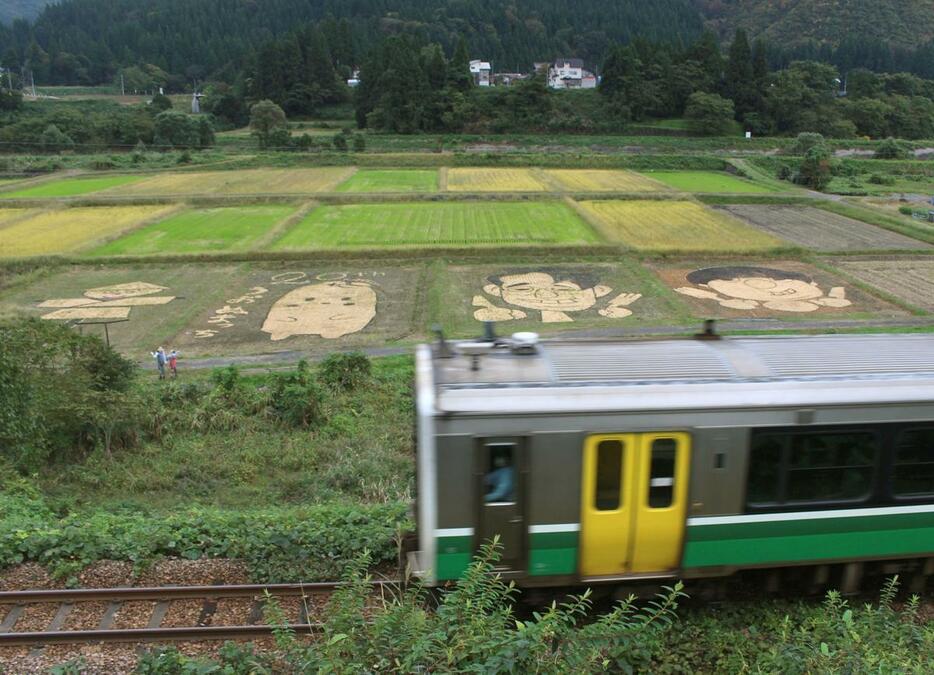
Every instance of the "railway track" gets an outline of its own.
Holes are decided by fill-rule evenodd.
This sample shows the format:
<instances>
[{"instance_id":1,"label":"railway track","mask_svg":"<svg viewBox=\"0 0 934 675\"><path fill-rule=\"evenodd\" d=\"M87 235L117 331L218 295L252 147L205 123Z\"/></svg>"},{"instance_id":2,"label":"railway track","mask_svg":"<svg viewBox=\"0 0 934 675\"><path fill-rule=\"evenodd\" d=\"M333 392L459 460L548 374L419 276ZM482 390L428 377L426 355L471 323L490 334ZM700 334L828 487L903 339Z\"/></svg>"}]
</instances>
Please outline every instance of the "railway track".
<instances>
[{"instance_id":1,"label":"railway track","mask_svg":"<svg viewBox=\"0 0 934 675\"><path fill-rule=\"evenodd\" d=\"M307 584L279 584L141 587L7 591L0 593L0 647L60 644L164 642L249 639L271 635L274 627L262 622L267 593L284 605L291 600L293 611L288 627L297 632L314 632L321 627L313 618L329 595L339 587L340 583L311 583ZM188 603L186 615L194 616L192 604L200 603L195 620L170 622L176 625L164 625L175 603ZM16 624L32 623L36 620L25 619L31 611L41 616L52 615L43 630L19 630ZM130 602L136 607L137 623L146 625L125 626L119 619L121 611ZM225 611L227 619L215 626L219 608L230 602L236 603L241 611ZM397 585L393 582L372 581L374 593ZM84 614L80 621L73 620L77 614ZM89 612L81 612L80 608L94 608ZM51 606L56 607L54 615L47 609ZM232 615L241 621L229 622ZM87 627L90 620L94 628Z\"/></svg>"}]
</instances>

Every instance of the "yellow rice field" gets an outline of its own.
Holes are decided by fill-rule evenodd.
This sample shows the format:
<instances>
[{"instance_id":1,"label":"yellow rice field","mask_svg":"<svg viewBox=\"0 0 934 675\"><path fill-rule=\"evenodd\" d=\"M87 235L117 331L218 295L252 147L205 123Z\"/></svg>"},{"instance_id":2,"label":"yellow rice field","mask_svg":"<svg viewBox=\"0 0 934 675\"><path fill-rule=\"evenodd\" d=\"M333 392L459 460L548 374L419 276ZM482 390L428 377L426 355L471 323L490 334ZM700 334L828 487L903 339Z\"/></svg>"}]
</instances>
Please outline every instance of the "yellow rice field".
<instances>
[{"instance_id":1,"label":"yellow rice field","mask_svg":"<svg viewBox=\"0 0 934 675\"><path fill-rule=\"evenodd\" d=\"M555 169L545 171L546 174L565 189L570 191L593 192L603 191L624 192L648 192L669 191L668 187L644 175L624 170L605 170L573 169L569 170Z\"/></svg>"},{"instance_id":2,"label":"yellow rice field","mask_svg":"<svg viewBox=\"0 0 934 675\"><path fill-rule=\"evenodd\" d=\"M770 249L784 246L782 242L737 220L693 202L683 201L622 201L609 200L605 201L584 201L579 203L580 210L610 239L639 250L668 251L701 251L732 252Z\"/></svg>"},{"instance_id":3,"label":"yellow rice field","mask_svg":"<svg viewBox=\"0 0 934 675\"><path fill-rule=\"evenodd\" d=\"M145 220L157 218L175 208L170 206L130 206L126 207L83 207L41 212L0 229L0 258L32 256L71 253L118 234Z\"/></svg>"},{"instance_id":4,"label":"yellow rice field","mask_svg":"<svg viewBox=\"0 0 934 675\"><path fill-rule=\"evenodd\" d=\"M29 209L21 208L0 208L0 228L1 228L15 220L20 218L29 212Z\"/></svg>"},{"instance_id":5,"label":"yellow rice field","mask_svg":"<svg viewBox=\"0 0 934 675\"><path fill-rule=\"evenodd\" d=\"M482 168L450 168L447 173L447 190L457 192L536 192L545 191L549 188L528 169Z\"/></svg>"},{"instance_id":6,"label":"yellow rice field","mask_svg":"<svg viewBox=\"0 0 934 675\"><path fill-rule=\"evenodd\" d=\"M332 191L355 172L354 167L322 167L316 168L282 169L262 169L162 174L146 180L108 190L106 194L159 195L227 194L238 195L263 194L303 194Z\"/></svg>"}]
</instances>

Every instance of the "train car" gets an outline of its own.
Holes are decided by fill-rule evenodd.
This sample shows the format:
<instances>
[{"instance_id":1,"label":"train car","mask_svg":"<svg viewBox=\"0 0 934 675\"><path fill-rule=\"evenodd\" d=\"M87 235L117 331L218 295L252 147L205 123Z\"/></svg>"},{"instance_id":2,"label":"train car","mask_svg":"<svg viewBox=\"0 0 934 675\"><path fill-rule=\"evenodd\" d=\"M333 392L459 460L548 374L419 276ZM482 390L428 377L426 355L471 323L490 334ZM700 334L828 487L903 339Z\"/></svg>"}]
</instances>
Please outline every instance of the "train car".
<instances>
[{"instance_id":1,"label":"train car","mask_svg":"<svg viewBox=\"0 0 934 675\"><path fill-rule=\"evenodd\" d=\"M810 566L851 588L871 564L889 573L910 570L915 578L934 573L934 337L927 335L784 336L721 338L710 332L693 339L638 341L538 341L535 335L419 346L416 358L417 414L417 550L410 557L414 569L429 585L459 578L482 542L498 536L502 546L501 573L522 586L559 586L727 576L741 570Z\"/></svg>"}]
</instances>

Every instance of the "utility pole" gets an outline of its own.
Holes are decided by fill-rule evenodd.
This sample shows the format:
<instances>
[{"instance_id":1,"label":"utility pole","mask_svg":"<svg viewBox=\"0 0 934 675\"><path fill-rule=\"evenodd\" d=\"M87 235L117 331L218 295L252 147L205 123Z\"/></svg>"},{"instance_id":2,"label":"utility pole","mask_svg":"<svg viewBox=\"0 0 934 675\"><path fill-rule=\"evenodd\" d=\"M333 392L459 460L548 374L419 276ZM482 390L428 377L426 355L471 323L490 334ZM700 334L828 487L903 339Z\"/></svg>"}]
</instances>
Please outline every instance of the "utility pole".
<instances>
[{"instance_id":1,"label":"utility pole","mask_svg":"<svg viewBox=\"0 0 934 675\"><path fill-rule=\"evenodd\" d=\"M124 75L122 71L120 72L121 94L123 96L125 96L125 88Z\"/></svg>"},{"instance_id":2,"label":"utility pole","mask_svg":"<svg viewBox=\"0 0 934 675\"><path fill-rule=\"evenodd\" d=\"M34 76L33 71L30 70L30 80L31 84L32 96L33 98L37 98L37 95L34 80Z\"/></svg>"}]
</instances>

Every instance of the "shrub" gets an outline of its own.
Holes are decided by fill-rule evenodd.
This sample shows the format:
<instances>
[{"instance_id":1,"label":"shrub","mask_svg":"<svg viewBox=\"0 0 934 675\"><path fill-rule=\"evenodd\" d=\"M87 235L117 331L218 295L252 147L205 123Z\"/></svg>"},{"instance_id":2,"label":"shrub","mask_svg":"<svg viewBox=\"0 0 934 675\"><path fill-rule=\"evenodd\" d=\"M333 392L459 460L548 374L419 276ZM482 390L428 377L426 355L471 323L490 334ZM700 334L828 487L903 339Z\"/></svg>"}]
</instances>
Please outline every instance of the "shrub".
<instances>
[{"instance_id":1,"label":"shrub","mask_svg":"<svg viewBox=\"0 0 934 675\"><path fill-rule=\"evenodd\" d=\"M364 152L366 148L366 142L365 137L361 134L355 134L353 137L353 148L354 152Z\"/></svg>"},{"instance_id":2,"label":"shrub","mask_svg":"<svg viewBox=\"0 0 934 675\"><path fill-rule=\"evenodd\" d=\"M815 190L823 190L829 183L832 177L831 158L830 151L823 145L814 145L806 154L799 168L797 182Z\"/></svg>"},{"instance_id":3,"label":"shrub","mask_svg":"<svg viewBox=\"0 0 934 675\"><path fill-rule=\"evenodd\" d=\"M878 145L874 155L874 159L886 159L890 160L897 159L906 159L911 155L910 151L905 144L891 137L889 137Z\"/></svg>"},{"instance_id":4,"label":"shrub","mask_svg":"<svg viewBox=\"0 0 934 675\"><path fill-rule=\"evenodd\" d=\"M335 149L339 151L347 151L348 147L347 139L345 134L343 132L335 134L332 139L332 143Z\"/></svg>"},{"instance_id":5,"label":"shrub","mask_svg":"<svg viewBox=\"0 0 934 675\"><path fill-rule=\"evenodd\" d=\"M869 183L877 185L893 185L897 182L894 176L877 174L872 174L868 180Z\"/></svg>"},{"instance_id":6,"label":"shrub","mask_svg":"<svg viewBox=\"0 0 934 675\"><path fill-rule=\"evenodd\" d=\"M914 212L913 208L911 206L903 205L898 208L899 212L904 215L913 216Z\"/></svg>"},{"instance_id":7,"label":"shrub","mask_svg":"<svg viewBox=\"0 0 934 675\"><path fill-rule=\"evenodd\" d=\"M365 354L359 351L332 354L322 361L319 368L321 380L327 385L335 388L347 390L353 389L365 383L371 377L371 362Z\"/></svg>"},{"instance_id":8,"label":"shrub","mask_svg":"<svg viewBox=\"0 0 934 675\"><path fill-rule=\"evenodd\" d=\"M812 132L803 132L798 134L794 143L789 150L790 154L799 155L806 155L813 147L825 144L823 134Z\"/></svg>"},{"instance_id":9,"label":"shrub","mask_svg":"<svg viewBox=\"0 0 934 675\"><path fill-rule=\"evenodd\" d=\"M308 427L317 425L323 419L323 392L311 376L307 362L302 359L294 373L282 374L274 376L270 394L270 407L275 417L292 427Z\"/></svg>"}]
</instances>

